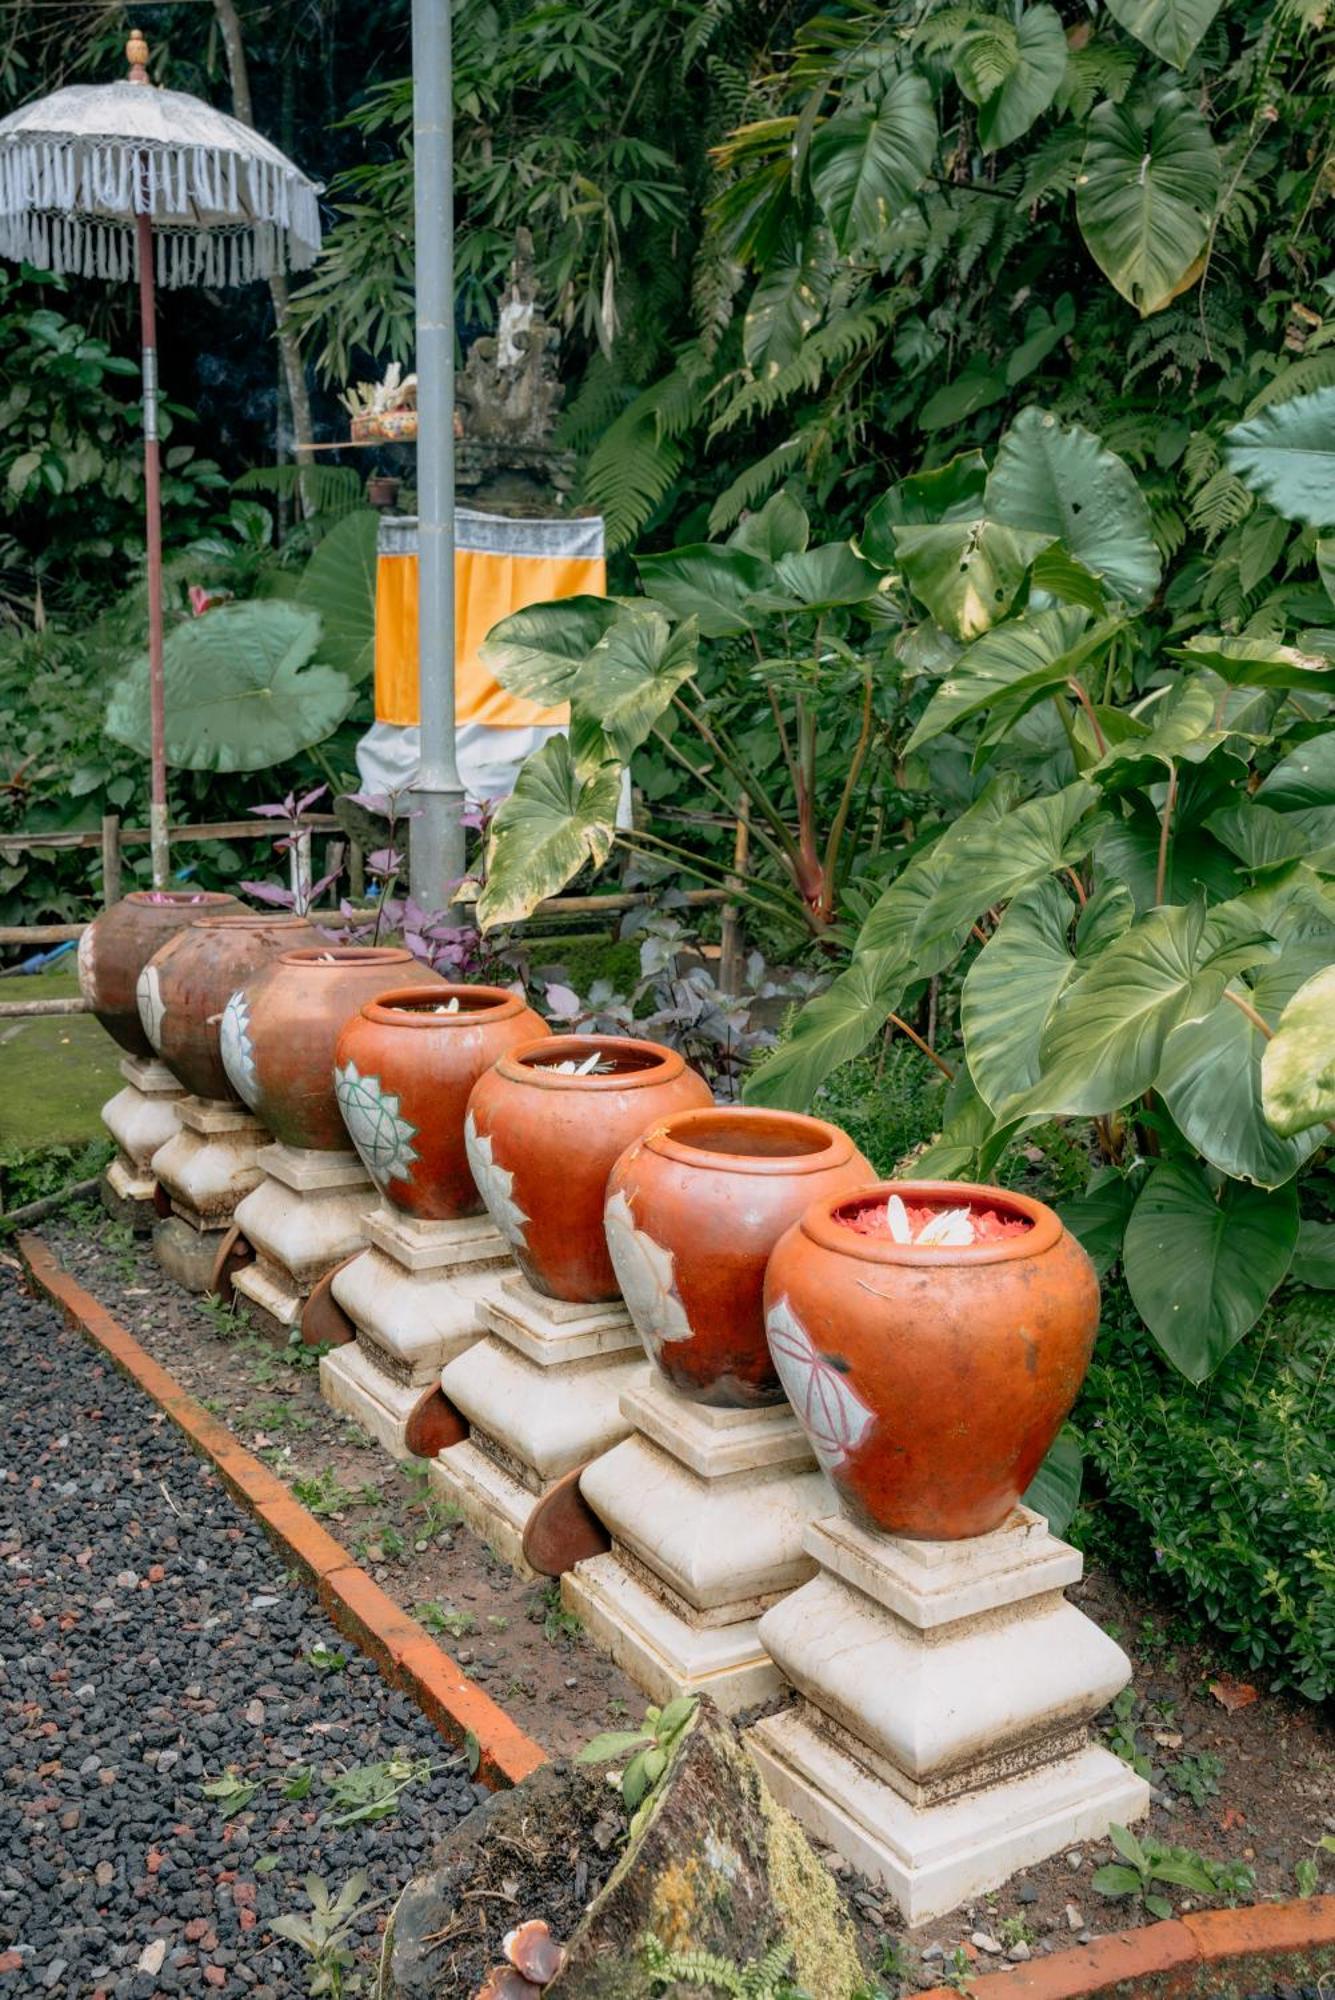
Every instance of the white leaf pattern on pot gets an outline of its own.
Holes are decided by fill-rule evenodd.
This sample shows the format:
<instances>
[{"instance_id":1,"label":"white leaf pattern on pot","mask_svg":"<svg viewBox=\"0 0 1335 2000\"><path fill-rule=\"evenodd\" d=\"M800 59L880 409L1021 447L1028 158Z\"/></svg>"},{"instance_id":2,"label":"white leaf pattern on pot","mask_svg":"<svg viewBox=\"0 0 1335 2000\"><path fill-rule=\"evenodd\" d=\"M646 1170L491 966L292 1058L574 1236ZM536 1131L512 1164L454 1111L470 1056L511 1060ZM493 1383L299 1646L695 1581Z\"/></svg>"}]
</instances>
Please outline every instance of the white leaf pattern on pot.
<instances>
[{"instance_id":1,"label":"white leaf pattern on pot","mask_svg":"<svg viewBox=\"0 0 1335 2000\"><path fill-rule=\"evenodd\" d=\"M150 963L142 969L136 987L136 996L139 1015L146 1036L155 1051L160 1051L163 1021L165 1010L160 988L160 980L156 966Z\"/></svg>"},{"instance_id":2,"label":"white leaf pattern on pot","mask_svg":"<svg viewBox=\"0 0 1335 2000\"><path fill-rule=\"evenodd\" d=\"M661 1345L691 1338L692 1328L676 1288L673 1254L637 1225L626 1194L620 1189L607 1200L604 1219L608 1250L625 1303L652 1360L661 1361Z\"/></svg>"},{"instance_id":3,"label":"white leaf pattern on pot","mask_svg":"<svg viewBox=\"0 0 1335 2000\"><path fill-rule=\"evenodd\" d=\"M466 1150L474 1181L495 1224L512 1247L521 1251L527 1249L525 1226L529 1218L513 1199L513 1174L495 1159L491 1135L480 1133L471 1110L467 1116L464 1130Z\"/></svg>"},{"instance_id":4,"label":"white leaf pattern on pot","mask_svg":"<svg viewBox=\"0 0 1335 2000\"><path fill-rule=\"evenodd\" d=\"M96 949L94 927L90 923L80 935L77 951L76 962L78 983L81 995L90 1006L95 1003L96 991L95 953Z\"/></svg>"},{"instance_id":5,"label":"white leaf pattern on pot","mask_svg":"<svg viewBox=\"0 0 1335 2000\"><path fill-rule=\"evenodd\" d=\"M348 1132L372 1179L383 1188L392 1179L411 1182L413 1166L420 1156L412 1144L418 1129L402 1116L399 1094L385 1092L379 1076L361 1074L353 1061L340 1068L335 1064L334 1074L337 1101Z\"/></svg>"},{"instance_id":6,"label":"white leaf pattern on pot","mask_svg":"<svg viewBox=\"0 0 1335 2000\"><path fill-rule=\"evenodd\" d=\"M250 1033L250 1018L244 989L238 989L229 998L220 1023L220 1050L226 1074L240 1097L253 1112L257 1109L259 1092L254 1063L254 1051Z\"/></svg>"},{"instance_id":7,"label":"white leaf pattern on pot","mask_svg":"<svg viewBox=\"0 0 1335 2000\"><path fill-rule=\"evenodd\" d=\"M842 1373L818 1352L785 1296L770 1307L766 1324L769 1347L782 1384L824 1470L829 1473L841 1466L848 1453L856 1449L874 1423L874 1414L863 1403Z\"/></svg>"}]
</instances>

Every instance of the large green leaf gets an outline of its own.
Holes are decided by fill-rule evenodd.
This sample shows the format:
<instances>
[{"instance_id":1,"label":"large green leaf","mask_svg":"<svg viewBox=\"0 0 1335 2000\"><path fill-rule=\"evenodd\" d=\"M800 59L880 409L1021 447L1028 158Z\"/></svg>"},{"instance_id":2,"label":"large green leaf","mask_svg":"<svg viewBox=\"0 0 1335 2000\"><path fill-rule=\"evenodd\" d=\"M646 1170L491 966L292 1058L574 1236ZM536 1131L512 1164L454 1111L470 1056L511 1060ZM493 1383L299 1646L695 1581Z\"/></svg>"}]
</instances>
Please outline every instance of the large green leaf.
<instances>
[{"instance_id":1,"label":"large green leaf","mask_svg":"<svg viewBox=\"0 0 1335 2000\"><path fill-rule=\"evenodd\" d=\"M1152 534L1150 513L1131 469L1092 433L1076 424L1062 424L1054 414L1031 407L1022 412L1002 439L985 491L987 513L1008 525L1040 533L1061 542L1065 550L1133 609L1147 605L1159 586L1162 565Z\"/></svg>"},{"instance_id":2,"label":"large green leaf","mask_svg":"<svg viewBox=\"0 0 1335 2000\"><path fill-rule=\"evenodd\" d=\"M1300 1224L1297 1245L1288 1276L1295 1281L1320 1290L1335 1290L1335 1224L1304 1220Z\"/></svg>"},{"instance_id":3,"label":"large green leaf","mask_svg":"<svg viewBox=\"0 0 1335 2000\"><path fill-rule=\"evenodd\" d=\"M573 681L570 738L576 765L584 772L610 759L626 764L671 702L678 688L696 673L698 662L698 629L692 618L672 627L661 613L644 606L615 622L594 647Z\"/></svg>"},{"instance_id":4,"label":"large green leaf","mask_svg":"<svg viewBox=\"0 0 1335 2000\"><path fill-rule=\"evenodd\" d=\"M1327 387L1266 406L1258 415L1224 432L1225 454L1228 469L1286 519L1321 528L1335 524L1335 387Z\"/></svg>"},{"instance_id":5,"label":"large green leaf","mask_svg":"<svg viewBox=\"0 0 1335 2000\"><path fill-rule=\"evenodd\" d=\"M1041 1074L1026 1107L1035 1112L1102 1115L1121 1107L1154 1084L1167 1035L1181 1022L1214 1007L1235 964L1209 956L1204 904L1194 903L1155 909L1110 944L1056 1002L1040 1047Z\"/></svg>"},{"instance_id":6,"label":"large green leaf","mask_svg":"<svg viewBox=\"0 0 1335 2000\"><path fill-rule=\"evenodd\" d=\"M1221 0L1107 0L1108 10L1124 28L1163 61L1179 69L1183 68L1220 9Z\"/></svg>"},{"instance_id":7,"label":"large green leaf","mask_svg":"<svg viewBox=\"0 0 1335 2000\"><path fill-rule=\"evenodd\" d=\"M526 698L554 704L568 700L574 679L593 648L615 622L629 614L607 598L581 595L530 605L500 620L488 633L479 653L504 688Z\"/></svg>"},{"instance_id":8,"label":"large green leaf","mask_svg":"<svg viewBox=\"0 0 1335 2000\"><path fill-rule=\"evenodd\" d=\"M1192 1383L1203 1383L1255 1322L1289 1267L1298 1235L1297 1195L1293 1185L1271 1192L1228 1180L1217 1199L1204 1170L1194 1162L1174 1160L1160 1163L1149 1176L1128 1224L1124 1249L1125 1274L1134 1303L1163 1353Z\"/></svg>"},{"instance_id":9,"label":"large green leaf","mask_svg":"<svg viewBox=\"0 0 1335 2000\"><path fill-rule=\"evenodd\" d=\"M1321 1141L1319 1133L1284 1139L1271 1128L1262 1108L1262 1056L1266 1045L1262 1035L1233 1002L1223 998L1202 1019L1181 1024L1166 1039L1156 1085L1182 1135L1212 1166L1234 1178L1272 1189L1289 1181ZM1238 986L1239 995L1251 1004L1254 997Z\"/></svg>"},{"instance_id":10,"label":"large green leaf","mask_svg":"<svg viewBox=\"0 0 1335 2000\"><path fill-rule=\"evenodd\" d=\"M979 106L978 137L986 153L1008 145L1023 136L1053 101L1065 75L1068 52L1062 21L1054 8L1040 1L1023 12L1014 35L1015 61L997 88L985 94L968 93ZM964 89L970 70L970 35L964 35L956 53L956 72Z\"/></svg>"},{"instance_id":11,"label":"large green leaf","mask_svg":"<svg viewBox=\"0 0 1335 2000\"><path fill-rule=\"evenodd\" d=\"M1181 92L1170 92L1161 97L1147 122L1127 104L1101 103L1092 114L1077 189L1077 218L1089 251L1111 282L1144 316L1162 309L1180 291L1204 249L1219 192L1220 162L1205 121Z\"/></svg>"},{"instance_id":12,"label":"large green leaf","mask_svg":"<svg viewBox=\"0 0 1335 2000\"><path fill-rule=\"evenodd\" d=\"M1290 1138L1335 1119L1335 963L1324 967L1302 985L1284 1008L1272 1040L1267 1044L1262 1059L1262 1096L1265 1115L1275 1132Z\"/></svg>"},{"instance_id":13,"label":"large green leaf","mask_svg":"<svg viewBox=\"0 0 1335 2000\"><path fill-rule=\"evenodd\" d=\"M1096 1170L1083 1193L1060 1204L1058 1212L1065 1226L1076 1236L1091 1259L1100 1278L1121 1258L1126 1227L1136 1201L1136 1186L1133 1180L1113 1166L1104 1166Z\"/></svg>"},{"instance_id":14,"label":"large green leaf","mask_svg":"<svg viewBox=\"0 0 1335 2000\"><path fill-rule=\"evenodd\" d=\"M1023 1504L1045 1517L1052 1534L1060 1536L1066 1532L1078 1508L1083 1480L1083 1453L1077 1434L1068 1425L1063 1427L1044 1459L1023 1498Z\"/></svg>"},{"instance_id":15,"label":"large green leaf","mask_svg":"<svg viewBox=\"0 0 1335 2000\"><path fill-rule=\"evenodd\" d=\"M894 530L895 555L913 591L945 630L961 641L974 639L1006 616L1034 559L1053 539L1050 535L1011 528L980 515L972 519L951 519L929 525L901 525Z\"/></svg>"},{"instance_id":16,"label":"large green leaf","mask_svg":"<svg viewBox=\"0 0 1335 2000\"><path fill-rule=\"evenodd\" d=\"M810 529L808 516L799 503L784 489L771 496L758 511L743 518L729 538L729 544L763 560L773 562L784 556L801 553L808 547Z\"/></svg>"},{"instance_id":17,"label":"large green leaf","mask_svg":"<svg viewBox=\"0 0 1335 2000\"><path fill-rule=\"evenodd\" d=\"M861 1053L885 1024L888 1013L896 1009L910 973L903 955L892 951L859 951L848 968L826 990L804 1005L789 1037L764 1064L749 1075L743 1091L745 1102L802 1110L813 1106L820 1086L832 1071Z\"/></svg>"},{"instance_id":18,"label":"large green leaf","mask_svg":"<svg viewBox=\"0 0 1335 2000\"><path fill-rule=\"evenodd\" d=\"M1078 969L1067 938L1074 911L1070 895L1056 882L1048 879L1014 899L995 933L970 967L961 994L961 1026L969 1068L981 1096L996 1113L1007 1100L1037 1083L1039 1038L1055 1000Z\"/></svg>"},{"instance_id":19,"label":"large green leaf","mask_svg":"<svg viewBox=\"0 0 1335 2000\"><path fill-rule=\"evenodd\" d=\"M748 608L763 616L780 612L811 613L865 601L876 596L884 581L883 573L855 552L848 542L827 544L782 556L774 564L774 584L748 600Z\"/></svg>"},{"instance_id":20,"label":"large green leaf","mask_svg":"<svg viewBox=\"0 0 1335 2000\"><path fill-rule=\"evenodd\" d=\"M1064 607L1009 619L973 641L952 665L911 734L905 749L910 752L985 708L996 707L998 721L1008 726L1037 701L1067 682L1117 628L1110 622L1091 629L1085 611Z\"/></svg>"},{"instance_id":21,"label":"large green leaf","mask_svg":"<svg viewBox=\"0 0 1335 2000\"><path fill-rule=\"evenodd\" d=\"M275 599L222 606L176 627L164 647L167 762L178 768L221 772L261 770L283 762L330 735L351 709L356 693L346 676L322 664L309 664L322 639L319 614L290 600ZM106 717L106 732L118 741L142 750L150 740L148 660L141 657L112 689Z\"/></svg>"},{"instance_id":22,"label":"large green leaf","mask_svg":"<svg viewBox=\"0 0 1335 2000\"><path fill-rule=\"evenodd\" d=\"M304 568L293 600L319 613L322 629L320 652L322 660L355 681L364 680L374 669L378 516L373 509L360 508L344 517L317 545Z\"/></svg>"},{"instance_id":23,"label":"large green leaf","mask_svg":"<svg viewBox=\"0 0 1335 2000\"><path fill-rule=\"evenodd\" d=\"M1335 693L1335 667L1325 657L1266 639L1196 634L1181 648L1173 648L1177 656L1195 666L1205 667L1232 685L1324 693Z\"/></svg>"},{"instance_id":24,"label":"large green leaf","mask_svg":"<svg viewBox=\"0 0 1335 2000\"><path fill-rule=\"evenodd\" d=\"M1259 788L1256 797L1268 806L1285 813L1316 807L1335 805L1335 730L1309 739L1293 749L1272 769Z\"/></svg>"},{"instance_id":25,"label":"large green leaf","mask_svg":"<svg viewBox=\"0 0 1335 2000\"><path fill-rule=\"evenodd\" d=\"M914 953L936 952L942 942L964 931L979 913L1014 896L1083 856L1096 836L1100 823L1090 812L1099 800L1097 787L1081 779L1055 792L1032 799L999 817L960 820L939 845L945 866L942 883L919 919L914 936Z\"/></svg>"},{"instance_id":26,"label":"large green leaf","mask_svg":"<svg viewBox=\"0 0 1335 2000\"><path fill-rule=\"evenodd\" d=\"M698 544L636 558L644 591L680 618L696 617L701 635L713 638L733 636L749 630L754 618L744 607L750 597L776 586L773 565L740 547Z\"/></svg>"},{"instance_id":27,"label":"large green leaf","mask_svg":"<svg viewBox=\"0 0 1335 2000\"><path fill-rule=\"evenodd\" d=\"M874 110L838 112L813 135L809 155L811 186L832 228L840 251L848 252L877 238L914 194L931 167L936 143L936 125L931 88L915 69L900 70Z\"/></svg>"},{"instance_id":28,"label":"large green leaf","mask_svg":"<svg viewBox=\"0 0 1335 2000\"><path fill-rule=\"evenodd\" d=\"M754 374L763 379L776 374L795 358L807 334L817 325L825 309L834 257L829 231L817 223L800 239L791 234L784 248L768 261L749 303L742 325L743 359Z\"/></svg>"},{"instance_id":29,"label":"large green leaf","mask_svg":"<svg viewBox=\"0 0 1335 2000\"><path fill-rule=\"evenodd\" d=\"M540 901L559 892L587 860L599 867L611 850L620 791L621 766L608 762L586 774L577 769L567 738L558 734L529 757L521 768L513 793L503 801L492 820L487 855L487 879L476 908L481 928L525 919Z\"/></svg>"}]
</instances>

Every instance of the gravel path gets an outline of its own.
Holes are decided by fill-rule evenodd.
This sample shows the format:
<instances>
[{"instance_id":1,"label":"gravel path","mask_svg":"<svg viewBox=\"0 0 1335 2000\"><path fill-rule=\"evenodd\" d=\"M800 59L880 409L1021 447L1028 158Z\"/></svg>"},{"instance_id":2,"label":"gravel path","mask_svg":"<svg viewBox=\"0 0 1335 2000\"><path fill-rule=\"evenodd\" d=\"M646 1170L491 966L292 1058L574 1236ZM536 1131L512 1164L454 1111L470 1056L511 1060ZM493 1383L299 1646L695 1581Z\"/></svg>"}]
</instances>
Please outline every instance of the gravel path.
<instances>
[{"instance_id":1,"label":"gravel path","mask_svg":"<svg viewBox=\"0 0 1335 2000\"><path fill-rule=\"evenodd\" d=\"M5 1259L0 1265L0 1776L0 1990L111 2000L152 2000L156 1994L250 1994L254 2000L285 2000L305 1990L303 1953L268 1930L274 1916L307 1911L302 1878L314 1871L336 1892L356 1869L369 1872L373 1892L357 1921L356 1949L370 1962L389 1902L443 1831L483 1795L417 1711L346 1644L170 1422L68 1329L51 1308L28 1299ZM391 1817L335 1828L331 1784L342 1772L393 1758L428 1761L433 1769L404 1790ZM252 1799L230 1817L201 1788L230 1769L258 1785ZM334 1666L311 1664L321 1646Z\"/></svg>"}]
</instances>

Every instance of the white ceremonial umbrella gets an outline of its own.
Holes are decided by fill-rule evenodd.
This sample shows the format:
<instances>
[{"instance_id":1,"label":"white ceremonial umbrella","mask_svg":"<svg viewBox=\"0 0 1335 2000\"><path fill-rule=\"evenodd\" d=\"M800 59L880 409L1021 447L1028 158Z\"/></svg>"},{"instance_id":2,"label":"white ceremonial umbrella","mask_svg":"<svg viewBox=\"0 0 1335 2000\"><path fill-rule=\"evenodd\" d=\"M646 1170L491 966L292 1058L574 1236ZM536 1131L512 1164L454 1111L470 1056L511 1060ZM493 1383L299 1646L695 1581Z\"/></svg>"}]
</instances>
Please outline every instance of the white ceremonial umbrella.
<instances>
[{"instance_id":1,"label":"white ceremonial umbrella","mask_svg":"<svg viewBox=\"0 0 1335 2000\"><path fill-rule=\"evenodd\" d=\"M68 87L41 98L0 120L0 254L54 271L117 281L138 278L141 312L152 751L151 834L154 885L161 888L168 880L160 483L157 408L155 289L189 285L232 286L311 266L321 245L318 187L255 130L188 94L157 88L147 75L148 43L135 31L127 43L130 78L110 85Z\"/></svg>"}]
</instances>

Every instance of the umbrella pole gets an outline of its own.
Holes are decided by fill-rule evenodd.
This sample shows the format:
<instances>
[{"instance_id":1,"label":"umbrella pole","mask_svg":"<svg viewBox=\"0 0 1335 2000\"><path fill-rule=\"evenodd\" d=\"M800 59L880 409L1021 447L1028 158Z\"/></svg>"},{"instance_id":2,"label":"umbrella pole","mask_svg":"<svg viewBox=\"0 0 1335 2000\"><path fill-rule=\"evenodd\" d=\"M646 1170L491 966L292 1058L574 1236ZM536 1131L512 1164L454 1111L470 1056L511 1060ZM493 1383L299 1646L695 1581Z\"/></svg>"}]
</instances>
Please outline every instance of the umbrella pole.
<instances>
[{"instance_id":1,"label":"umbrella pole","mask_svg":"<svg viewBox=\"0 0 1335 2000\"><path fill-rule=\"evenodd\" d=\"M136 215L140 295L148 603L151 758L150 842L153 887L166 889L170 874L166 788L163 601L160 467L157 412L157 359L152 217L142 212Z\"/></svg>"}]
</instances>

